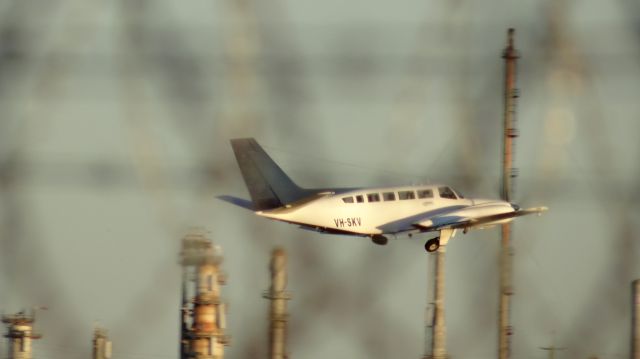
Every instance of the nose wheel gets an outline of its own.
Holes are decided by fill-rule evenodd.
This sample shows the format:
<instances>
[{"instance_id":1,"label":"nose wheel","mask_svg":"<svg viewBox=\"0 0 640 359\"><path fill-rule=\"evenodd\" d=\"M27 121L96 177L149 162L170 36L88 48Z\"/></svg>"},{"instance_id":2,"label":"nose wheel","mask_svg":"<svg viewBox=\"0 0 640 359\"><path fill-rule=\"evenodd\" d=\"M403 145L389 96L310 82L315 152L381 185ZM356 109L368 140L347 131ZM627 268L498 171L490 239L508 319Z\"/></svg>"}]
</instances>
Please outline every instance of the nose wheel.
<instances>
[{"instance_id":1,"label":"nose wheel","mask_svg":"<svg viewBox=\"0 0 640 359\"><path fill-rule=\"evenodd\" d=\"M436 237L427 241L425 244L425 250L428 252L433 252L437 251L440 246L440 237Z\"/></svg>"}]
</instances>

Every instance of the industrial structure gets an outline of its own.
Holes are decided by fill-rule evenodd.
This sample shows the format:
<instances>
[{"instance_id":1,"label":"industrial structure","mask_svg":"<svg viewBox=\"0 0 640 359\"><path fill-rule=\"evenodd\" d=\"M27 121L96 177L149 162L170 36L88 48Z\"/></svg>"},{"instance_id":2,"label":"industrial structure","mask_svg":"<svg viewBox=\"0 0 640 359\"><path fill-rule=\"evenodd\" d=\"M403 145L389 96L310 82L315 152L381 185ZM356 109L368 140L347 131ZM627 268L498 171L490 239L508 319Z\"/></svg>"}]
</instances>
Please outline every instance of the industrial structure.
<instances>
[{"instance_id":1,"label":"industrial structure","mask_svg":"<svg viewBox=\"0 0 640 359\"><path fill-rule=\"evenodd\" d=\"M287 309L287 301L291 299L291 294L286 291L287 281L287 255L284 249L280 248L273 249L270 266L271 278L271 288L264 293L263 297L270 300L270 304L269 319L270 323L269 332L269 359L285 359L289 357L286 349L288 316Z\"/></svg>"},{"instance_id":2,"label":"industrial structure","mask_svg":"<svg viewBox=\"0 0 640 359\"><path fill-rule=\"evenodd\" d=\"M555 359L556 357L556 353L559 351L566 350L566 348L562 347L557 347L554 345L547 347L540 347L541 350L547 351L548 355L548 359Z\"/></svg>"},{"instance_id":3,"label":"industrial structure","mask_svg":"<svg viewBox=\"0 0 640 359\"><path fill-rule=\"evenodd\" d=\"M514 180L517 175L517 171L513 166L513 154L514 140L519 135L515 125L516 103L519 93L515 85L516 81L516 66L519 56L514 46L515 29L510 28L507 35L507 45L501 57L505 60L503 150L502 167L503 171L502 180L502 200L511 201ZM445 293L445 263L446 241L434 255L434 272L429 274L428 278L435 278L428 284L428 288L433 288L426 314L425 359L439 359L448 358L446 347L446 330L444 309ZM511 277L513 250L511 243L511 223L502 224L502 234L500 264L500 295L498 324L499 328L498 359L506 359L510 357L510 337L513 333L513 329L510 323L511 297L513 293L513 289Z\"/></svg>"},{"instance_id":4,"label":"industrial structure","mask_svg":"<svg viewBox=\"0 0 640 359\"><path fill-rule=\"evenodd\" d=\"M513 167L513 153L514 141L518 134L516 127L516 99L520 96L516 84L516 66L519 55L514 46L515 29L510 28L508 32L507 44L502 57L505 62L504 105L504 120L502 173L502 199L509 202L512 198L514 180L518 171ZM511 242L512 230L510 222L502 225L501 233L500 278L499 315L498 324L499 328L498 353L498 359L509 359L511 351L511 337L513 329L510 323L511 305L511 298L513 294L512 273L513 248Z\"/></svg>"},{"instance_id":5,"label":"industrial structure","mask_svg":"<svg viewBox=\"0 0 640 359\"><path fill-rule=\"evenodd\" d=\"M111 358L112 354L112 342L109 340L108 333L105 329L98 327L97 326L94 330L92 345L93 349L92 354L92 359L107 359Z\"/></svg>"},{"instance_id":6,"label":"industrial structure","mask_svg":"<svg viewBox=\"0 0 640 359\"><path fill-rule=\"evenodd\" d=\"M632 319L631 342L631 359L640 359L640 279L636 279L638 280L633 281L632 288Z\"/></svg>"},{"instance_id":7,"label":"industrial structure","mask_svg":"<svg viewBox=\"0 0 640 359\"><path fill-rule=\"evenodd\" d=\"M444 310L445 292L445 265L446 243L442 243L437 252L430 255L430 261L435 258L433 262L434 273L430 273L429 277L433 279L429 287L432 287L432 300L427 309L426 347L424 359L444 359L449 358L446 349L446 330Z\"/></svg>"},{"instance_id":8,"label":"industrial structure","mask_svg":"<svg viewBox=\"0 0 640 359\"><path fill-rule=\"evenodd\" d=\"M188 358L205 359L220 359L224 357L224 346L229 345L229 337L225 334L226 328L226 306L220 299L220 286L226 282L226 275L219 269L222 261L221 251L218 247L214 247L209 239L201 232L192 232L183 238L180 258L183 269L181 320L181 334L180 357L184 359Z\"/></svg>"},{"instance_id":9,"label":"industrial structure","mask_svg":"<svg viewBox=\"0 0 640 359\"><path fill-rule=\"evenodd\" d=\"M32 341L41 338L41 335L34 332L33 329L33 325L35 321L35 317L34 313L28 314L22 311L15 314L2 316L2 321L7 327L7 332L5 336L8 340L8 359L32 359Z\"/></svg>"}]
</instances>

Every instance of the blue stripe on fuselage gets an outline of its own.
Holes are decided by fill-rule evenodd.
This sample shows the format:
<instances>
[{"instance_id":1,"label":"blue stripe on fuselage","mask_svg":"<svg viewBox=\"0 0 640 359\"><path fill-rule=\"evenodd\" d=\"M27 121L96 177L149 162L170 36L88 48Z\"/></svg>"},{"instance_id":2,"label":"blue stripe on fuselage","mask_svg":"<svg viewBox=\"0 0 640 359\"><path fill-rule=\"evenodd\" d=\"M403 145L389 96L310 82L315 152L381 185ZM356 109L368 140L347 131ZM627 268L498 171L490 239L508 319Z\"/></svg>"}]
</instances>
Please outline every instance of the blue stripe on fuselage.
<instances>
[{"instance_id":1,"label":"blue stripe on fuselage","mask_svg":"<svg viewBox=\"0 0 640 359\"><path fill-rule=\"evenodd\" d=\"M468 205L455 205L422 212L412 216L403 218L383 224L377 227L379 229L384 233L396 233L415 230L414 224L431 218L440 215L468 207Z\"/></svg>"}]
</instances>

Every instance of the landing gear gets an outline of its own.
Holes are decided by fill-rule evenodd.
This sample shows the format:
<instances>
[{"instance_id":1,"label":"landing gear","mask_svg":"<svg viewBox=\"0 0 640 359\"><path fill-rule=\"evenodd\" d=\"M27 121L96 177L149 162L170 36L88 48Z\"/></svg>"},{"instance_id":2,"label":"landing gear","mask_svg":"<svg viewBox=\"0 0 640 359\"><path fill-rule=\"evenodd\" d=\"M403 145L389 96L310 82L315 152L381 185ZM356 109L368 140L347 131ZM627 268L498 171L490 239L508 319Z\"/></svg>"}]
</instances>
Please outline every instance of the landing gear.
<instances>
[{"instance_id":1,"label":"landing gear","mask_svg":"<svg viewBox=\"0 0 640 359\"><path fill-rule=\"evenodd\" d=\"M428 252L435 252L440 246L440 237L436 237L436 238L431 239L425 243L425 250Z\"/></svg>"},{"instance_id":2,"label":"landing gear","mask_svg":"<svg viewBox=\"0 0 640 359\"><path fill-rule=\"evenodd\" d=\"M382 235L377 234L372 236L371 235L372 242L378 245L386 245L388 242L388 238Z\"/></svg>"}]
</instances>

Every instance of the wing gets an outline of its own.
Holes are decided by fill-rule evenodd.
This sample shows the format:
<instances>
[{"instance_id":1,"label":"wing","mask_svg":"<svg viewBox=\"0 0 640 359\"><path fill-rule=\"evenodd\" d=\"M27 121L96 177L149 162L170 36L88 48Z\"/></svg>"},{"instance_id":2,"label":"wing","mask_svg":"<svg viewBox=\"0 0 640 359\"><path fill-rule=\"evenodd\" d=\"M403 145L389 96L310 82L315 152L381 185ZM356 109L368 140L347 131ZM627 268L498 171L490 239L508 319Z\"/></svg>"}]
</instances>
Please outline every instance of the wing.
<instances>
[{"instance_id":1,"label":"wing","mask_svg":"<svg viewBox=\"0 0 640 359\"><path fill-rule=\"evenodd\" d=\"M463 229L493 225L503 221L508 220L513 218L530 214L540 214L549 209L546 207L537 207L533 208L525 209L503 213L477 217L470 216L464 211L456 211L440 216L435 217L425 221L414 223L414 226L425 232L432 231L438 231L444 229Z\"/></svg>"}]
</instances>

